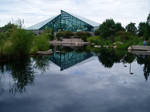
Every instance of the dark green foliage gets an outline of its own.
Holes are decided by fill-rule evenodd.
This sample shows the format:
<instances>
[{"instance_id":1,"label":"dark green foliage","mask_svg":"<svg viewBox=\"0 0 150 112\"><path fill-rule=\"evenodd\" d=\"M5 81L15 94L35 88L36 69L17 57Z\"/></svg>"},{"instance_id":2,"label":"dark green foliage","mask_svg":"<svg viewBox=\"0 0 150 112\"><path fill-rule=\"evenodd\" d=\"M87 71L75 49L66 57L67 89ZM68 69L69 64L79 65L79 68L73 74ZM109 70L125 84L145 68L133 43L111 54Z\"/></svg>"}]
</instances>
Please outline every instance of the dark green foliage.
<instances>
[{"instance_id":1,"label":"dark green foliage","mask_svg":"<svg viewBox=\"0 0 150 112\"><path fill-rule=\"evenodd\" d=\"M73 37L77 38L81 38L82 40L87 41L87 38L91 36L91 33L87 32L78 32L74 33L76 32L66 31L61 31L57 33L56 36L58 40L60 40L64 38L71 38Z\"/></svg>"},{"instance_id":2,"label":"dark green foliage","mask_svg":"<svg viewBox=\"0 0 150 112\"><path fill-rule=\"evenodd\" d=\"M62 32L58 32L56 35L57 39L60 40L64 37L64 32L60 31Z\"/></svg>"},{"instance_id":3,"label":"dark green foliage","mask_svg":"<svg viewBox=\"0 0 150 112\"><path fill-rule=\"evenodd\" d=\"M65 31L64 34L64 38L69 38L75 35L74 34L72 31Z\"/></svg>"},{"instance_id":4,"label":"dark green foliage","mask_svg":"<svg viewBox=\"0 0 150 112\"><path fill-rule=\"evenodd\" d=\"M124 32L118 32L115 37L115 42L116 40L117 46L118 49L127 50L130 45L139 45L142 41L143 43L143 39L138 37L137 35L136 37L136 34L130 32L126 32L122 31ZM122 42L122 44L118 43L117 42Z\"/></svg>"},{"instance_id":5,"label":"dark green foliage","mask_svg":"<svg viewBox=\"0 0 150 112\"><path fill-rule=\"evenodd\" d=\"M5 41L9 38L10 38L12 32L16 30L17 28L17 26L13 24L9 23L3 27L0 28L0 40L5 40Z\"/></svg>"},{"instance_id":6,"label":"dark green foliage","mask_svg":"<svg viewBox=\"0 0 150 112\"><path fill-rule=\"evenodd\" d=\"M91 43L93 43L97 45L101 45L102 47L105 46L112 46L113 42L110 40L106 40L102 38L99 36L92 36L88 38L87 41Z\"/></svg>"},{"instance_id":7,"label":"dark green foliage","mask_svg":"<svg viewBox=\"0 0 150 112\"><path fill-rule=\"evenodd\" d=\"M139 25L138 30L138 35L142 37L146 40L150 39L150 26L147 21L145 24L145 22L141 22Z\"/></svg>"},{"instance_id":8,"label":"dark green foliage","mask_svg":"<svg viewBox=\"0 0 150 112\"><path fill-rule=\"evenodd\" d=\"M144 34L143 36L145 40L149 40L150 38L150 24L149 26L147 22L146 24Z\"/></svg>"},{"instance_id":9,"label":"dark green foliage","mask_svg":"<svg viewBox=\"0 0 150 112\"><path fill-rule=\"evenodd\" d=\"M147 25L145 22L141 22L140 24L139 22L138 31L138 35L140 36L144 36L145 30L146 32L146 26L147 28L146 24Z\"/></svg>"},{"instance_id":10,"label":"dark green foliage","mask_svg":"<svg viewBox=\"0 0 150 112\"><path fill-rule=\"evenodd\" d=\"M150 26L150 13L147 18L147 22Z\"/></svg>"},{"instance_id":11,"label":"dark green foliage","mask_svg":"<svg viewBox=\"0 0 150 112\"><path fill-rule=\"evenodd\" d=\"M17 26L13 24L9 23L8 24L1 28L0 27L0 32L12 32L12 30L17 29Z\"/></svg>"},{"instance_id":12,"label":"dark green foliage","mask_svg":"<svg viewBox=\"0 0 150 112\"><path fill-rule=\"evenodd\" d=\"M57 33L56 36L58 38L62 38L60 37L65 38L70 38L75 35L74 34L74 33L70 31L61 31Z\"/></svg>"},{"instance_id":13,"label":"dark green foliage","mask_svg":"<svg viewBox=\"0 0 150 112\"><path fill-rule=\"evenodd\" d=\"M14 60L12 60L8 62L0 62L0 74L2 71L2 73L6 71L7 72L12 75L12 79L14 80L13 86L11 86L11 89L10 87L9 92L13 94L14 96L17 93L21 93L25 91L26 90L26 86L29 84L33 83L34 77L34 72L31 61L28 57L26 58L22 58L22 59L18 61Z\"/></svg>"},{"instance_id":14,"label":"dark green foliage","mask_svg":"<svg viewBox=\"0 0 150 112\"><path fill-rule=\"evenodd\" d=\"M124 31L126 30L122 27L121 23L116 23L115 26L115 33L119 32L120 31Z\"/></svg>"},{"instance_id":15,"label":"dark green foliage","mask_svg":"<svg viewBox=\"0 0 150 112\"><path fill-rule=\"evenodd\" d=\"M131 54L132 53L127 53L124 57L123 59L125 63L132 63L135 59L135 55Z\"/></svg>"},{"instance_id":16,"label":"dark green foliage","mask_svg":"<svg viewBox=\"0 0 150 112\"><path fill-rule=\"evenodd\" d=\"M94 31L96 32L94 32L96 36L100 35L100 32L98 28L97 30Z\"/></svg>"},{"instance_id":17,"label":"dark green foliage","mask_svg":"<svg viewBox=\"0 0 150 112\"><path fill-rule=\"evenodd\" d=\"M128 32L135 33L136 35L137 29L135 25L135 23L132 23L132 22L126 26L126 31Z\"/></svg>"},{"instance_id":18,"label":"dark green foliage","mask_svg":"<svg viewBox=\"0 0 150 112\"><path fill-rule=\"evenodd\" d=\"M100 62L105 66L105 67L110 68L115 64L113 63L117 63L121 61L125 55L128 56L125 58L129 58L127 57L129 56L125 54L128 53L121 50L115 49L108 48L110 49L106 48L101 48L99 51L99 57L98 57Z\"/></svg>"},{"instance_id":19,"label":"dark green foliage","mask_svg":"<svg viewBox=\"0 0 150 112\"><path fill-rule=\"evenodd\" d=\"M31 50L30 52L33 54L37 52L38 51L45 51L49 49L49 38L47 34L45 33L42 34L38 36L34 37Z\"/></svg>"},{"instance_id":20,"label":"dark green foliage","mask_svg":"<svg viewBox=\"0 0 150 112\"><path fill-rule=\"evenodd\" d=\"M27 56L31 53L34 54L39 50L48 50L49 46L49 34L51 33L46 32L39 36L34 36L34 34L32 32L21 29L17 27L16 26L9 23L9 24L1 28L0 37L0 59L13 59L24 58L22 57Z\"/></svg>"},{"instance_id":21,"label":"dark green foliage","mask_svg":"<svg viewBox=\"0 0 150 112\"><path fill-rule=\"evenodd\" d=\"M96 36L92 36L88 38L87 41L91 43L93 43L97 45L100 45L102 39L100 38L102 37Z\"/></svg>"},{"instance_id":22,"label":"dark green foliage","mask_svg":"<svg viewBox=\"0 0 150 112\"><path fill-rule=\"evenodd\" d=\"M110 50L112 49L107 49L103 48L102 50L101 48L100 54L99 58L98 56L100 62L105 66L105 67L110 68L112 67L114 63L114 59L113 58L115 57L114 54L115 56L114 51Z\"/></svg>"},{"instance_id":23,"label":"dark green foliage","mask_svg":"<svg viewBox=\"0 0 150 112\"><path fill-rule=\"evenodd\" d=\"M98 30L97 29L95 33L100 35L102 38L109 39L113 40L115 33L117 33L119 31L123 31L124 29L121 24L122 23L115 23L113 19L107 19L106 21L101 24Z\"/></svg>"},{"instance_id":24,"label":"dark green foliage","mask_svg":"<svg viewBox=\"0 0 150 112\"><path fill-rule=\"evenodd\" d=\"M33 35L34 34L28 31L22 30L24 29L18 29L15 25L8 23L10 24L6 25L3 27L1 29L2 32L0 32L0 41L1 45L0 46L0 57L8 57L15 58L28 55L30 51L32 43Z\"/></svg>"},{"instance_id":25,"label":"dark green foliage","mask_svg":"<svg viewBox=\"0 0 150 112\"><path fill-rule=\"evenodd\" d=\"M115 41L119 41L124 42L131 40L133 40L133 39L138 37L134 34L130 32L121 31L117 33L116 33L115 37Z\"/></svg>"},{"instance_id":26,"label":"dark green foliage","mask_svg":"<svg viewBox=\"0 0 150 112\"><path fill-rule=\"evenodd\" d=\"M150 13L147 18L146 26L144 34L144 39L146 40L150 40Z\"/></svg>"},{"instance_id":27,"label":"dark green foliage","mask_svg":"<svg viewBox=\"0 0 150 112\"><path fill-rule=\"evenodd\" d=\"M88 32L78 32L74 35L76 35L76 37L80 38L85 41L87 41L87 38L91 36L92 35Z\"/></svg>"},{"instance_id":28,"label":"dark green foliage","mask_svg":"<svg viewBox=\"0 0 150 112\"><path fill-rule=\"evenodd\" d=\"M107 39L115 34L115 22L111 19L106 20L104 23L101 24L99 28L100 36L103 38Z\"/></svg>"},{"instance_id":29,"label":"dark green foliage","mask_svg":"<svg viewBox=\"0 0 150 112\"><path fill-rule=\"evenodd\" d=\"M148 56L138 56L137 59L137 63L142 65L143 63L144 67L143 69L145 78L147 81L150 74L150 57Z\"/></svg>"},{"instance_id":30,"label":"dark green foliage","mask_svg":"<svg viewBox=\"0 0 150 112\"><path fill-rule=\"evenodd\" d=\"M37 55L39 56L34 56L33 59L35 61L34 68L38 69L44 71L42 72L46 71L48 64L49 66L49 60L50 62L49 56L41 56Z\"/></svg>"},{"instance_id":31,"label":"dark green foliage","mask_svg":"<svg viewBox=\"0 0 150 112\"><path fill-rule=\"evenodd\" d=\"M26 31L22 29L17 29L17 30L13 32L10 38L10 42L12 43L12 47L14 51L13 50L13 55L21 56L26 55L28 55L32 46L32 44L33 34L30 32Z\"/></svg>"}]
</instances>

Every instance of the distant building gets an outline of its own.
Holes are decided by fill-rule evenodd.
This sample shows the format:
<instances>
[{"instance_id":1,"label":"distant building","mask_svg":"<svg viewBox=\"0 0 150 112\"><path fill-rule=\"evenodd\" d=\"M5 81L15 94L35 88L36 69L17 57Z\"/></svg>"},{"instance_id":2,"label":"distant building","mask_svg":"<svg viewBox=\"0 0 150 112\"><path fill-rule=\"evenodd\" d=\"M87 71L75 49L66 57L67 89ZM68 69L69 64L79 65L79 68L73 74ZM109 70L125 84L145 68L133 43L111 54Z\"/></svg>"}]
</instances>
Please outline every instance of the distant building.
<instances>
[{"instance_id":1,"label":"distant building","mask_svg":"<svg viewBox=\"0 0 150 112\"><path fill-rule=\"evenodd\" d=\"M54 17L48 19L32 26L27 28L27 30L31 30L38 31L47 29L52 28L54 32L63 31L74 31L72 32L85 31L92 32L96 29L98 28L99 24L90 20L84 18L79 16L77 16L73 14L71 14L62 10L61 9L61 14L58 15Z\"/></svg>"}]
</instances>

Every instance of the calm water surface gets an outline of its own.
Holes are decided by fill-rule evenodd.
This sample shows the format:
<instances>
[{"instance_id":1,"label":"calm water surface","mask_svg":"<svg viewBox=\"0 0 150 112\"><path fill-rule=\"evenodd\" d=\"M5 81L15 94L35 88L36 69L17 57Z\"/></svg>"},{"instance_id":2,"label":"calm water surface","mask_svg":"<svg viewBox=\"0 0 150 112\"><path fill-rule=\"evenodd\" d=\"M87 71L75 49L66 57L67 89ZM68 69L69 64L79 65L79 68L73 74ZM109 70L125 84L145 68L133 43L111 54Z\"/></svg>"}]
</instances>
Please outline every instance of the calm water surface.
<instances>
[{"instance_id":1,"label":"calm water surface","mask_svg":"<svg viewBox=\"0 0 150 112\"><path fill-rule=\"evenodd\" d=\"M88 52L81 50L67 50L56 52L50 56L39 56L24 60L6 63L0 63L0 112L150 112L150 82L148 78L150 71L150 56L137 56L124 52L104 49Z\"/></svg>"}]
</instances>

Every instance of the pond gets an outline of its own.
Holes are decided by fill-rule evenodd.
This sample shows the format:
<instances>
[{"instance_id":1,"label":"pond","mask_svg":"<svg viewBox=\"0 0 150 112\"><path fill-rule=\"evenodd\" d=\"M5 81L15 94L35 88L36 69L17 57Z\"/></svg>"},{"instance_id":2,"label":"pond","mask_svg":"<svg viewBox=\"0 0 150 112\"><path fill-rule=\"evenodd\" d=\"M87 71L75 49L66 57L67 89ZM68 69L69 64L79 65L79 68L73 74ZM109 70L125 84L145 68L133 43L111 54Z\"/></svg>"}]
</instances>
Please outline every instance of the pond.
<instances>
[{"instance_id":1,"label":"pond","mask_svg":"<svg viewBox=\"0 0 150 112\"><path fill-rule=\"evenodd\" d=\"M7 63L0 63L0 112L150 112L150 82L148 79L150 71L150 57L145 55L134 55L129 53L125 51L121 51L110 49L94 49L86 47L87 48L68 48L58 47L53 49L54 53L49 56L36 56L22 60L18 61L14 61Z\"/></svg>"}]
</instances>

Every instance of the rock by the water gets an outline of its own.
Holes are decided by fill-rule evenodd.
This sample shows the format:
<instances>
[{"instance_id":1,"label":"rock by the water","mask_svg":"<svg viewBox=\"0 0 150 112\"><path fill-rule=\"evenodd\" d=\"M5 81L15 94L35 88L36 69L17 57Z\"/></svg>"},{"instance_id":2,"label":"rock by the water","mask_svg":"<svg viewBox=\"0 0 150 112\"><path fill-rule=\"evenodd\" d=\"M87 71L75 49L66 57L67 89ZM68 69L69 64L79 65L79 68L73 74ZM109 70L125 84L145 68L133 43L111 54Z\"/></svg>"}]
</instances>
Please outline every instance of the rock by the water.
<instances>
[{"instance_id":1,"label":"rock by the water","mask_svg":"<svg viewBox=\"0 0 150 112\"><path fill-rule=\"evenodd\" d=\"M38 51L37 54L40 55L51 55L52 54L52 50L51 49L47 51Z\"/></svg>"}]
</instances>

